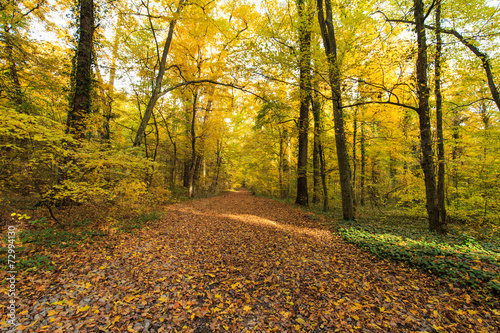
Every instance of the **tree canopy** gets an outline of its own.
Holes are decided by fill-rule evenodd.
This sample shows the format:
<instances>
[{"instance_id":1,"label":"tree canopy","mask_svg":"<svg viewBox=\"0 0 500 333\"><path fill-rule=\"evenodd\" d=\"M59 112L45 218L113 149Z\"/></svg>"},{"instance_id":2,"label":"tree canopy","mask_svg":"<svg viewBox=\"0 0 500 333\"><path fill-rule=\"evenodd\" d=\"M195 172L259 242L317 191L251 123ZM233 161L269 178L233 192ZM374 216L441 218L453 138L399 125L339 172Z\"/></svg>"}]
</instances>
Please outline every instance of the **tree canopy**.
<instances>
[{"instance_id":1,"label":"tree canopy","mask_svg":"<svg viewBox=\"0 0 500 333\"><path fill-rule=\"evenodd\" d=\"M298 205L323 205L325 210L342 208L344 220L354 220L364 207L395 207L428 216L430 229L446 233L447 223L470 220L499 223L499 149L499 6L493 2L451 0L398 2L307 0L246 1L242 0L121 0L115 1L81 0L71 3L55 0L6 0L0 5L0 107L1 203L4 207L26 201L53 211L77 204L116 204L120 201L169 199L181 195L192 197L244 186L257 193L294 199Z\"/></svg>"}]
</instances>

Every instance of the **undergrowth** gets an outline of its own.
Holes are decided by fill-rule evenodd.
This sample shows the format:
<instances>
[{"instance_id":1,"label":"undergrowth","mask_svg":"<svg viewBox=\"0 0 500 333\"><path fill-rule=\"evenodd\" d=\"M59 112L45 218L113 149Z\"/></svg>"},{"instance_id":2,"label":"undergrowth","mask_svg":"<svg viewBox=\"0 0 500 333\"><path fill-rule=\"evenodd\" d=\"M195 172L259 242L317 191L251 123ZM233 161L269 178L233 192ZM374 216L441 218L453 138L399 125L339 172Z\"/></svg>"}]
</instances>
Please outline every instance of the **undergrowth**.
<instances>
[{"instance_id":1,"label":"undergrowth","mask_svg":"<svg viewBox=\"0 0 500 333\"><path fill-rule=\"evenodd\" d=\"M450 232L446 235L439 235L428 230L427 220L421 217L404 215L400 213L392 212L393 215L387 214L380 214L362 215L355 221L340 221L335 223L336 230L343 239L362 248L379 257L403 262L446 279L457 286L483 287L494 294L500 295L500 240L495 232L491 232L480 238L473 236L475 228L465 225L450 225Z\"/></svg>"}]
</instances>

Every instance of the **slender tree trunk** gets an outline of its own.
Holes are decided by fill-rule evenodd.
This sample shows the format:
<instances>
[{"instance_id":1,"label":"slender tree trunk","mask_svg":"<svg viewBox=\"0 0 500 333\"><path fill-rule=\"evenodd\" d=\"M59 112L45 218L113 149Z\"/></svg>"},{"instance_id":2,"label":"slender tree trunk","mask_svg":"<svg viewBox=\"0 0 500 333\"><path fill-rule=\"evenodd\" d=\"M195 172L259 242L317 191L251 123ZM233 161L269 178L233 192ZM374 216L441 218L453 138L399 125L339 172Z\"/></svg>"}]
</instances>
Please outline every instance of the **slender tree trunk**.
<instances>
[{"instance_id":1,"label":"slender tree trunk","mask_svg":"<svg viewBox=\"0 0 500 333\"><path fill-rule=\"evenodd\" d=\"M422 159L421 163L425 178L426 196L426 205L429 222L429 229L441 233L445 233L445 221L441 221L438 203L436 180L434 163L432 145L432 140L429 110L429 90L427 82L427 50L425 29L424 22L424 6L422 0L414 0L414 15L417 33L417 37L418 49L416 66L417 84L418 108Z\"/></svg>"},{"instance_id":2,"label":"slender tree trunk","mask_svg":"<svg viewBox=\"0 0 500 333\"><path fill-rule=\"evenodd\" d=\"M218 182L219 178L220 171L220 167L222 163L222 138L221 140L217 139L217 143L216 162L216 168L215 177L213 185L213 191L214 193L217 189Z\"/></svg>"},{"instance_id":3,"label":"slender tree trunk","mask_svg":"<svg viewBox=\"0 0 500 333\"><path fill-rule=\"evenodd\" d=\"M321 140L318 147L319 152L321 172L321 176L323 193L323 211L327 212L329 208L328 197L328 191L326 177L326 164L323 147Z\"/></svg>"},{"instance_id":4,"label":"slender tree trunk","mask_svg":"<svg viewBox=\"0 0 500 333\"><path fill-rule=\"evenodd\" d=\"M177 20L178 20L180 13L185 4L185 0L179 0L179 2L176 13L174 15L169 25L167 37L163 50L158 73L152 89L151 95L143 118L140 125L135 137L133 145L135 147L140 146L145 130L155 106L160 96L162 87L162 83L163 79L166 69L166 62L173 36L173 34ZM84 1L89 1L87 0L81 0Z\"/></svg>"},{"instance_id":5,"label":"slender tree trunk","mask_svg":"<svg viewBox=\"0 0 500 333\"><path fill-rule=\"evenodd\" d=\"M352 180L353 198L353 202L355 206L356 204L356 180L357 162L356 149L357 129L357 107L354 112L353 127L353 139L352 143L353 167Z\"/></svg>"},{"instance_id":6,"label":"slender tree trunk","mask_svg":"<svg viewBox=\"0 0 500 333\"><path fill-rule=\"evenodd\" d=\"M360 192L360 203L363 207L365 203L365 190L366 168L366 156L365 141L366 143L365 134L365 123L361 121L361 136L360 140L361 166Z\"/></svg>"},{"instance_id":7,"label":"slender tree trunk","mask_svg":"<svg viewBox=\"0 0 500 333\"><path fill-rule=\"evenodd\" d=\"M279 196L282 198L286 197L285 196L284 181L284 139L283 134L281 128L279 130L280 139L279 137L279 171Z\"/></svg>"},{"instance_id":8,"label":"slender tree trunk","mask_svg":"<svg viewBox=\"0 0 500 333\"><path fill-rule=\"evenodd\" d=\"M194 181L196 162L196 127L195 129L196 123L197 103L198 95L196 92L193 97L192 113L191 122L190 134L191 140L191 159L189 167L188 182L188 193L190 198L192 198L194 193Z\"/></svg>"},{"instance_id":9,"label":"slender tree trunk","mask_svg":"<svg viewBox=\"0 0 500 333\"><path fill-rule=\"evenodd\" d=\"M321 30L325 52L328 60L329 68L329 77L332 93L332 98L334 121L336 145L340 179L342 202L343 218L346 220L353 220L355 216L354 202L348 153L344 128L344 123L342 105L341 82L339 68L337 61L337 51L335 34L332 15L331 0L325 0L325 11L323 7L323 0L317 0L319 26ZM326 20L323 13L326 12Z\"/></svg>"},{"instance_id":10,"label":"slender tree trunk","mask_svg":"<svg viewBox=\"0 0 500 333\"><path fill-rule=\"evenodd\" d=\"M93 38L95 26L94 19L94 0L80 0L79 31L79 37L75 60L74 83L74 94L72 99L71 108L68 114L67 123L67 133L72 134L79 140L84 140L86 129L86 119L91 112L91 97L92 77L93 45Z\"/></svg>"},{"instance_id":11,"label":"slender tree trunk","mask_svg":"<svg viewBox=\"0 0 500 333\"><path fill-rule=\"evenodd\" d=\"M297 168L297 191L296 204L304 206L308 205L307 169L308 149L309 108L311 98L311 24L312 18L309 9L304 0L297 0L298 14L300 18L299 35L299 47L300 49L299 60L300 80L299 78L300 94L300 113L298 125L299 129L298 157Z\"/></svg>"},{"instance_id":12,"label":"slender tree trunk","mask_svg":"<svg viewBox=\"0 0 500 333\"><path fill-rule=\"evenodd\" d=\"M440 31L441 27L441 10L442 0L437 0L435 17L436 31L436 43L435 66L435 87L436 109L436 126L438 145L437 144L438 154L438 183L437 187L438 205L440 213L441 222L446 223L447 219L446 215L445 186L445 156L444 145L443 124L442 105L441 82L441 66L442 44L442 40Z\"/></svg>"},{"instance_id":13,"label":"slender tree trunk","mask_svg":"<svg viewBox=\"0 0 500 333\"><path fill-rule=\"evenodd\" d=\"M321 182L320 184L321 173L320 166L320 149L321 141L320 143L321 121L320 115L321 111L321 106L319 101L316 96L312 101L312 108L314 120L314 135L313 158L313 195L312 202L317 204L320 200L320 191Z\"/></svg>"}]
</instances>

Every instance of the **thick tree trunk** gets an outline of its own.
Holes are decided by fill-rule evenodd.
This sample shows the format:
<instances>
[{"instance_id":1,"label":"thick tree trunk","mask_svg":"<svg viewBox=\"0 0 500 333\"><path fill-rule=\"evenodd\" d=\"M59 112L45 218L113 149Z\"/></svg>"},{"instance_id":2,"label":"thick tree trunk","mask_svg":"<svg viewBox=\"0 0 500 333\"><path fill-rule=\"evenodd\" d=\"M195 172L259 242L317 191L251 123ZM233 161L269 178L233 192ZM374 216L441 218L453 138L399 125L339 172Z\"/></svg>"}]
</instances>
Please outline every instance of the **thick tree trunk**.
<instances>
[{"instance_id":1,"label":"thick tree trunk","mask_svg":"<svg viewBox=\"0 0 500 333\"><path fill-rule=\"evenodd\" d=\"M177 10L172 19L169 26L167 37L163 50L158 73L152 89L151 95L143 118L142 117L141 123L135 137L133 145L135 148L141 144L144 132L148 123L155 106L160 96L161 92L163 78L166 70L166 62L174 32L175 26L181 11L185 3L185 0L180 0L178 5ZM81 0L84 1L89 1L87 0Z\"/></svg>"},{"instance_id":2,"label":"thick tree trunk","mask_svg":"<svg viewBox=\"0 0 500 333\"><path fill-rule=\"evenodd\" d=\"M86 119L91 112L91 101L93 49L94 19L94 0L80 0L79 37L75 60L74 83L74 93L70 110L68 114L67 123L67 133L74 134L75 138L79 140L84 139L86 130Z\"/></svg>"},{"instance_id":3,"label":"thick tree trunk","mask_svg":"<svg viewBox=\"0 0 500 333\"><path fill-rule=\"evenodd\" d=\"M436 24L436 43L435 66L435 87L436 109L436 128L438 144L437 146L438 152L438 183L437 187L438 205L440 213L440 218L445 224L447 220L446 214L445 187L445 158L444 145L443 124L442 105L441 82L441 64L442 44L442 40L440 31L441 27L441 7L442 1L438 0L436 6L435 20Z\"/></svg>"},{"instance_id":4,"label":"thick tree trunk","mask_svg":"<svg viewBox=\"0 0 500 333\"><path fill-rule=\"evenodd\" d=\"M5 25L4 30L5 47L12 85L13 90L11 94L8 88L10 99L15 103L17 111L23 113L28 113L26 109L24 94L20 82L17 68L16 57L14 56L13 39L10 33L9 29Z\"/></svg>"},{"instance_id":5,"label":"thick tree trunk","mask_svg":"<svg viewBox=\"0 0 500 333\"><path fill-rule=\"evenodd\" d=\"M429 90L427 82L427 50L425 29L424 22L424 6L422 0L414 0L414 15L417 33L417 37L418 49L416 67L418 104L419 122L422 156L421 164L424 173L426 192L426 205L429 222L429 229L441 233L445 233L445 222L441 221L438 202L434 161L433 159L432 140L429 110Z\"/></svg>"},{"instance_id":6,"label":"thick tree trunk","mask_svg":"<svg viewBox=\"0 0 500 333\"><path fill-rule=\"evenodd\" d=\"M355 216L354 202L349 161L346 142L342 105L341 82L339 68L337 61L337 51L335 35L333 24L331 1L325 0L325 11L323 8L323 0L317 0L318 14L318 19L323 39L323 42L329 66L329 77L332 93L332 98L334 121L336 145L340 179L342 202L343 218L346 220L353 220ZM323 13L326 12L326 20Z\"/></svg>"},{"instance_id":7,"label":"thick tree trunk","mask_svg":"<svg viewBox=\"0 0 500 333\"><path fill-rule=\"evenodd\" d=\"M300 91L300 114L298 123L299 131L298 153L297 172L297 191L296 204L304 206L308 205L307 169L308 149L309 108L311 97L311 16L309 10L306 5L304 0L297 0L298 10L298 14L300 18L299 35L299 46L300 50L299 57L299 63L300 77L299 81Z\"/></svg>"}]
</instances>

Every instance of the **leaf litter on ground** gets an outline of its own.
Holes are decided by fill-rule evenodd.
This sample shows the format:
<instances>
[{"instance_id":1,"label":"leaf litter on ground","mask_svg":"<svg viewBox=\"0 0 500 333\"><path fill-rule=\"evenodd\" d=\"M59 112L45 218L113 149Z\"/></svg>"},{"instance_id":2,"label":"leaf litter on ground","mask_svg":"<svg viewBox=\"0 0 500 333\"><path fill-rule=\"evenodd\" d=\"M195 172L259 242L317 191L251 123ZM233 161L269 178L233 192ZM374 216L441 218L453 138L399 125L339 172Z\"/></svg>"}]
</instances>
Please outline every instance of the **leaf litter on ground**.
<instances>
[{"instance_id":1,"label":"leaf litter on ground","mask_svg":"<svg viewBox=\"0 0 500 333\"><path fill-rule=\"evenodd\" d=\"M496 332L500 326L500 310L497 301L481 297L481 291L456 287L404 264L377 258L330 232L324 217L306 212L291 205L253 196L247 191L241 190L213 198L199 199L163 207L162 221L153 227L145 227L134 234L120 233L94 243L61 250L53 249L46 253L53 260L54 270L25 271L18 278L17 316L19 325L14 329L6 323L6 284L2 285L0 325L8 331L39 332L332 332L352 331L371 332Z\"/></svg>"}]
</instances>

